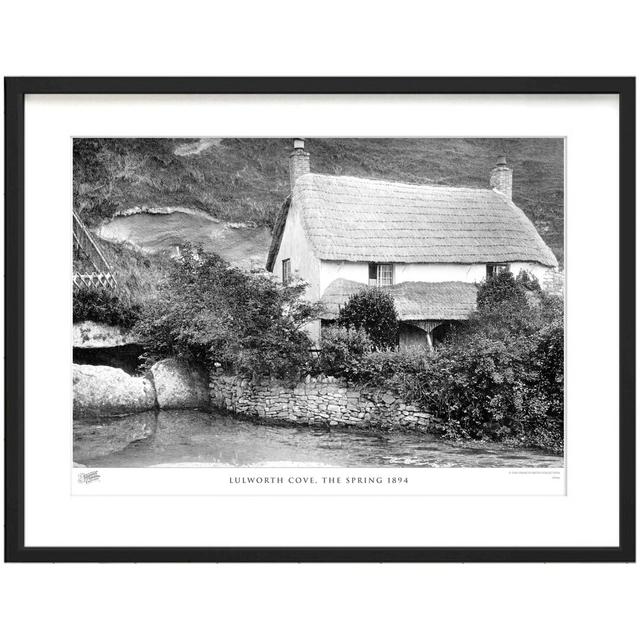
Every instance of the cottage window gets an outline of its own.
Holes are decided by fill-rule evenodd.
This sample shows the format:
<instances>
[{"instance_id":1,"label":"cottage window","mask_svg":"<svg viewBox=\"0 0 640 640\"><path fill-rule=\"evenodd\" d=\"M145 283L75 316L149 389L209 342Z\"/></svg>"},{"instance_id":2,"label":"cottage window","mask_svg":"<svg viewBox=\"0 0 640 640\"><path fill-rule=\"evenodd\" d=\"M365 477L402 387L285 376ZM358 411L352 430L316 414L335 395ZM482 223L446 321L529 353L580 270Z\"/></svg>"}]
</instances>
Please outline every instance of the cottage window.
<instances>
[{"instance_id":1,"label":"cottage window","mask_svg":"<svg viewBox=\"0 0 640 640\"><path fill-rule=\"evenodd\" d=\"M388 286L393 284L393 264L375 263L369 263L369 285L374 286Z\"/></svg>"},{"instance_id":2,"label":"cottage window","mask_svg":"<svg viewBox=\"0 0 640 640\"><path fill-rule=\"evenodd\" d=\"M291 280L291 264L290 259L282 259L282 280L284 284L288 284Z\"/></svg>"},{"instance_id":3,"label":"cottage window","mask_svg":"<svg viewBox=\"0 0 640 640\"><path fill-rule=\"evenodd\" d=\"M509 265L505 263L491 263L486 265L486 278L489 279L494 277L501 273L509 271Z\"/></svg>"},{"instance_id":4,"label":"cottage window","mask_svg":"<svg viewBox=\"0 0 640 640\"><path fill-rule=\"evenodd\" d=\"M378 264L377 269L377 276L378 286L388 286L393 284L393 264Z\"/></svg>"}]
</instances>

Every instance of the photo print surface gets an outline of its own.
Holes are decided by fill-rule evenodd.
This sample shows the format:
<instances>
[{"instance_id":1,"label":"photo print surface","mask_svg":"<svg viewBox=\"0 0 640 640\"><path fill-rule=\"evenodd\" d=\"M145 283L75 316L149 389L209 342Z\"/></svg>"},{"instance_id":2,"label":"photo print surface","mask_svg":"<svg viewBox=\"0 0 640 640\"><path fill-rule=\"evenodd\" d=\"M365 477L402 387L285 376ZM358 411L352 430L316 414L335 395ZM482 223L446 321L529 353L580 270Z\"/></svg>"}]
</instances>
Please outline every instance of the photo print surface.
<instances>
[{"instance_id":1,"label":"photo print surface","mask_svg":"<svg viewBox=\"0 0 640 640\"><path fill-rule=\"evenodd\" d=\"M383 467L553 468L564 467L564 138L74 138L73 147L73 461L77 467Z\"/></svg>"}]
</instances>

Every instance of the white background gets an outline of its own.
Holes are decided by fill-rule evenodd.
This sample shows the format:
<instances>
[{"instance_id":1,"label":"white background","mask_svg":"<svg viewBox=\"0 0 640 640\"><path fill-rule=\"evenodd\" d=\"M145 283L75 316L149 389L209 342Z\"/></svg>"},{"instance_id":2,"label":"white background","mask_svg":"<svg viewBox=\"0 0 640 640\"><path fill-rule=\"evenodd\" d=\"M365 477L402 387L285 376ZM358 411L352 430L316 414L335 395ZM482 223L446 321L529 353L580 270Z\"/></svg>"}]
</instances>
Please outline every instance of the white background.
<instances>
[{"instance_id":1,"label":"white background","mask_svg":"<svg viewBox=\"0 0 640 640\"><path fill-rule=\"evenodd\" d=\"M223 4L184 2L173 4L120 2L91 6L83 3L14 3L2 13L1 59L5 75L349 75L637 75L637 23L627 2L564 4L557 1L488 6L484 3L331 3L227 3ZM640 573L637 566L580 565L328 566L13 566L1 567L0 623L11 638L59 637L84 634L92 638L217 636L222 638L281 637L406 637L569 638L632 637L638 628L637 602Z\"/></svg>"}]
</instances>

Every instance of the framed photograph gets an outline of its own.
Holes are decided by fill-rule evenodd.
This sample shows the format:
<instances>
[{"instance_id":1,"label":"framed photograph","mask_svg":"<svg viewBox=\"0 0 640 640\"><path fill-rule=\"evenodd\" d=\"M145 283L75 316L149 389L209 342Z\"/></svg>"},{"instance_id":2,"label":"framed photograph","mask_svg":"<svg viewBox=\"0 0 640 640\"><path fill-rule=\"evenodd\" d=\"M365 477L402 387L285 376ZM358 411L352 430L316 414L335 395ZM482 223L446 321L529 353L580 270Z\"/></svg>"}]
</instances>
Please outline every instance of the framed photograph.
<instances>
[{"instance_id":1,"label":"framed photograph","mask_svg":"<svg viewBox=\"0 0 640 640\"><path fill-rule=\"evenodd\" d=\"M5 83L6 178L5 559L15 562L518 562L635 562L635 78L6 78Z\"/></svg>"}]
</instances>

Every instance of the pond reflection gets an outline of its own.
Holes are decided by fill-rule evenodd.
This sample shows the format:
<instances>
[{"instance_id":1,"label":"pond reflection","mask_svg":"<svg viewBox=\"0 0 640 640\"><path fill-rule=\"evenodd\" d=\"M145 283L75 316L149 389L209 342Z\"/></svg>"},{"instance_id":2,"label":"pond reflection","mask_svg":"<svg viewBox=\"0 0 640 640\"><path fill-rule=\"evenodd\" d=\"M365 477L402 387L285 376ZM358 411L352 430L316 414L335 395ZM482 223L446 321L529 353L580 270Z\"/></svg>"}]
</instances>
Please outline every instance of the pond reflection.
<instances>
[{"instance_id":1,"label":"pond reflection","mask_svg":"<svg viewBox=\"0 0 640 640\"><path fill-rule=\"evenodd\" d=\"M395 432L379 433L348 429L265 425L230 416L195 410L179 410L141 413L123 417L74 421L74 462L93 467L204 466L321 466L346 467L563 467L563 457L532 449L515 449L494 443L451 443L430 435Z\"/></svg>"}]
</instances>

